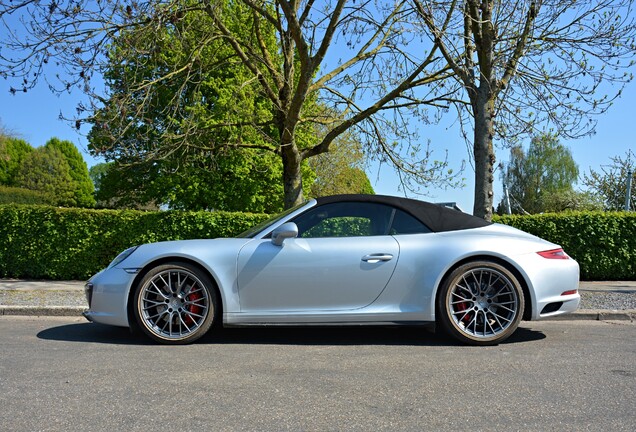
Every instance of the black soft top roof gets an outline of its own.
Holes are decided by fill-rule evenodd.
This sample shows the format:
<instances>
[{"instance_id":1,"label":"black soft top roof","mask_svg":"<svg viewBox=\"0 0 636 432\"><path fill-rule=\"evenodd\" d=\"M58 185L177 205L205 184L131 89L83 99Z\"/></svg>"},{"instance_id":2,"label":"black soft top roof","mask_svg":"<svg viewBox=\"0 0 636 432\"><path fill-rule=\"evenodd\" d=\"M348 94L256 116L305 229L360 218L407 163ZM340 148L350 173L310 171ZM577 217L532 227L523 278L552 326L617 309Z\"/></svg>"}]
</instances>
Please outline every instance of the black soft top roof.
<instances>
[{"instance_id":1,"label":"black soft top roof","mask_svg":"<svg viewBox=\"0 0 636 432\"><path fill-rule=\"evenodd\" d=\"M483 219L455 210L439 205L412 199L399 197L379 195L338 195L316 198L318 205L339 202L364 202L386 204L400 209L410 214L423 223L434 232L440 232L462 230L487 226L492 224Z\"/></svg>"}]
</instances>

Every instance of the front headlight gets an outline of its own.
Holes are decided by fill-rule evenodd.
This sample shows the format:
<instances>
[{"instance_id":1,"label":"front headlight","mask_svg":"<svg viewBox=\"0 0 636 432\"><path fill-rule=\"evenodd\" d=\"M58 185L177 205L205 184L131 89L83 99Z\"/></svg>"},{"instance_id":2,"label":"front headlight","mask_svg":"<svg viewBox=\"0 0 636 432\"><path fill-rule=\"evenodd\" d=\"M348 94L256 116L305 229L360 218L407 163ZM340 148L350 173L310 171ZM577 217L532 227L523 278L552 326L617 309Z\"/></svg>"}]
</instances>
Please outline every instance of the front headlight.
<instances>
[{"instance_id":1,"label":"front headlight","mask_svg":"<svg viewBox=\"0 0 636 432\"><path fill-rule=\"evenodd\" d=\"M108 268L111 268L116 266L122 262L132 254L139 246L135 246L130 248L129 248L124 251L117 256L109 265Z\"/></svg>"}]
</instances>

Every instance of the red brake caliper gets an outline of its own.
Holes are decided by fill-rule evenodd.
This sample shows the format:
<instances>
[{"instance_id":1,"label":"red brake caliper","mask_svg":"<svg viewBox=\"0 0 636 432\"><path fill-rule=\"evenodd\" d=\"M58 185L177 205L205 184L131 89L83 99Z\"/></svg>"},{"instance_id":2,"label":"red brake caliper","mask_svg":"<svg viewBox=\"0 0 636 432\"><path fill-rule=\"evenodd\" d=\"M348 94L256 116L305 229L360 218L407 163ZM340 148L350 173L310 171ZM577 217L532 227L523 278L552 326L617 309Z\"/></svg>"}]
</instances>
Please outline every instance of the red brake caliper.
<instances>
[{"instance_id":1,"label":"red brake caliper","mask_svg":"<svg viewBox=\"0 0 636 432\"><path fill-rule=\"evenodd\" d=\"M189 304L186 308L190 313L200 315L203 309L195 302L203 297L199 290L198 292L192 293L187 296L186 299L188 302L192 302L192 304ZM195 324L191 315L188 315L185 321L187 325Z\"/></svg>"},{"instance_id":2,"label":"red brake caliper","mask_svg":"<svg viewBox=\"0 0 636 432\"><path fill-rule=\"evenodd\" d=\"M468 309L468 305L467 302L463 302L461 303L456 304L456 309L459 313ZM470 321L471 320L470 313L467 313L462 317L461 322L463 322L466 326Z\"/></svg>"},{"instance_id":3,"label":"red brake caliper","mask_svg":"<svg viewBox=\"0 0 636 432\"><path fill-rule=\"evenodd\" d=\"M457 304L456 305L456 309L459 313L460 312L464 311L470 308L468 302L462 302ZM464 325L467 325L471 320L471 313L469 312L462 317L460 321L464 323Z\"/></svg>"}]
</instances>

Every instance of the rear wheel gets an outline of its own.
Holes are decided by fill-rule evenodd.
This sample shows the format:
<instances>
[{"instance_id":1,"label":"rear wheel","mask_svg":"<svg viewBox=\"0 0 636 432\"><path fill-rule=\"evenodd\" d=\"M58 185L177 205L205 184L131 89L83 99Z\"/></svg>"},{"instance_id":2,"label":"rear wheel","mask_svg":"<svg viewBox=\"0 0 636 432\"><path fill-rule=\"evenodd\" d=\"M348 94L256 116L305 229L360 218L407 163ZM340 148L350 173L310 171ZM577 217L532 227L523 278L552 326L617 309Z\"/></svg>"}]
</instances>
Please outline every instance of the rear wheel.
<instances>
[{"instance_id":1,"label":"rear wheel","mask_svg":"<svg viewBox=\"0 0 636 432\"><path fill-rule=\"evenodd\" d=\"M465 343L476 345L492 345L497 344L508 338L517 328L524 312L524 298L523 291L516 277L504 267L496 263L487 261L478 261L465 264L453 271L443 284L437 300L438 316L443 329L453 337Z\"/></svg>"},{"instance_id":2,"label":"rear wheel","mask_svg":"<svg viewBox=\"0 0 636 432\"><path fill-rule=\"evenodd\" d=\"M169 263L152 268L144 277L136 289L134 313L139 326L145 334L157 341L168 344L184 344L193 342L203 336L211 327L214 321L217 303L217 297L214 285L210 278L196 267L185 263Z\"/></svg>"}]
</instances>

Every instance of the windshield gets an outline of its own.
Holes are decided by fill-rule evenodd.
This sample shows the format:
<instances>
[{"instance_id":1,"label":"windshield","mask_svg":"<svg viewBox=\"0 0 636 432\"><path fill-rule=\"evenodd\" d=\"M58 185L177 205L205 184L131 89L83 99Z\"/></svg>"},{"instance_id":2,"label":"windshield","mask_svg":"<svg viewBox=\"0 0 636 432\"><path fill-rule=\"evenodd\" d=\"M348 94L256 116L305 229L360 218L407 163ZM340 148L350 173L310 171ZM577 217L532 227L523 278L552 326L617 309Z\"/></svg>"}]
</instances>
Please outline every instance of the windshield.
<instances>
[{"instance_id":1,"label":"windshield","mask_svg":"<svg viewBox=\"0 0 636 432\"><path fill-rule=\"evenodd\" d=\"M273 216L270 218L253 227L238 235L237 238L250 238L262 231L268 226L273 224L279 220L297 210L301 207L307 204L307 202L303 202L303 203L291 208L286 210L283 212Z\"/></svg>"}]
</instances>

